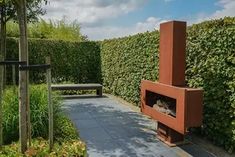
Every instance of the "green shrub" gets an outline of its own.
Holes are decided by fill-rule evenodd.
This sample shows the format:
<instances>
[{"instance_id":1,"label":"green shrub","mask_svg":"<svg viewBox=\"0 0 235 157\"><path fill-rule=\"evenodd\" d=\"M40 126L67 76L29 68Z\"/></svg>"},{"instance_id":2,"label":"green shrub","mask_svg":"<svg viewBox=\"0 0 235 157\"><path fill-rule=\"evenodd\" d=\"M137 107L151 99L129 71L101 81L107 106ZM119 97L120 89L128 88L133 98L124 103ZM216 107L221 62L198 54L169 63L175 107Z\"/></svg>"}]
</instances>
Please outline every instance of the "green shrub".
<instances>
[{"instance_id":1,"label":"green shrub","mask_svg":"<svg viewBox=\"0 0 235 157\"><path fill-rule=\"evenodd\" d=\"M10 145L5 146L1 149L0 154L1 157L11 157L15 156L20 157L45 157L45 156L50 157L54 157L61 156L59 157L66 156L81 157L85 157L87 156L86 151L86 147L84 143L78 140L73 140L65 141L61 143L60 144L56 142L51 153L49 153L48 143L49 142L41 138L37 138L32 140L32 145L25 153L25 155L19 153L19 143L14 143Z\"/></svg>"},{"instance_id":2,"label":"green shrub","mask_svg":"<svg viewBox=\"0 0 235 157\"><path fill-rule=\"evenodd\" d=\"M51 40L29 39L29 60L30 64L44 64L46 56L50 55L52 62L52 81L56 83L66 82L81 83L90 83L101 82L100 52L100 48L98 42L70 42L55 40ZM18 39L12 38L8 38L7 43L7 59L17 60L19 55L18 54ZM45 75L40 71L30 72L30 81L37 84L45 82ZM7 72L8 72L7 76L9 81L8 84L10 84L11 76L11 70L9 66Z\"/></svg>"},{"instance_id":3,"label":"green shrub","mask_svg":"<svg viewBox=\"0 0 235 157\"><path fill-rule=\"evenodd\" d=\"M55 140L59 142L68 141L78 139L78 133L75 126L73 124L66 116L61 114L60 116L59 114L59 116L55 118L55 127L56 129L54 131Z\"/></svg>"},{"instance_id":4,"label":"green shrub","mask_svg":"<svg viewBox=\"0 0 235 157\"><path fill-rule=\"evenodd\" d=\"M31 86L30 91L30 101L31 117L32 133L32 137L39 137L48 138L48 121L47 90L46 86L42 85L34 85L36 86ZM19 105L18 98L18 90L13 88L8 88L5 92L3 99L3 125L4 143L10 143L18 140L19 128L19 118L18 103ZM55 135L55 139L61 140L72 139L77 139L78 135L70 120L65 116L61 109L61 103L60 99L56 93L53 93L53 97L52 101L54 106L54 117L55 129L54 127Z\"/></svg>"},{"instance_id":5,"label":"green shrub","mask_svg":"<svg viewBox=\"0 0 235 157\"><path fill-rule=\"evenodd\" d=\"M47 94L47 89L45 85L35 85L30 87L30 102L31 114L32 136L33 138L32 145L25 153L26 156L33 156L40 157L49 156L53 157L60 156L75 156L82 157L86 156L86 147L84 143L80 139L77 131L72 122L64 114L61 109L61 102L59 96L55 93L53 93L54 116L54 135L55 143L52 151L50 154L48 149L49 145L47 141L43 139L48 139L48 117ZM7 144L18 140L19 128L19 121L18 102L18 92L17 88L12 87L5 90L3 101L3 131L4 143ZM0 151L0 156L21 156L25 156L19 153L19 142L4 146ZM37 138L41 136L43 138Z\"/></svg>"},{"instance_id":6,"label":"green shrub","mask_svg":"<svg viewBox=\"0 0 235 157\"><path fill-rule=\"evenodd\" d=\"M152 80L156 80L158 77L158 60L159 62L158 52L159 44L158 46L159 38L159 33L157 32L145 33L132 36L118 39L108 40L103 41L101 45L102 71L103 84L106 91L119 96L132 103L137 104L140 102L140 83L142 79Z\"/></svg>"},{"instance_id":7,"label":"green shrub","mask_svg":"<svg viewBox=\"0 0 235 157\"><path fill-rule=\"evenodd\" d=\"M190 87L203 87L204 91L204 119L202 129L202 133L218 145L223 146L231 153L235 148L235 85L235 18L226 18L224 19L205 22L198 25L194 25L188 29L187 56L187 82Z\"/></svg>"}]
</instances>

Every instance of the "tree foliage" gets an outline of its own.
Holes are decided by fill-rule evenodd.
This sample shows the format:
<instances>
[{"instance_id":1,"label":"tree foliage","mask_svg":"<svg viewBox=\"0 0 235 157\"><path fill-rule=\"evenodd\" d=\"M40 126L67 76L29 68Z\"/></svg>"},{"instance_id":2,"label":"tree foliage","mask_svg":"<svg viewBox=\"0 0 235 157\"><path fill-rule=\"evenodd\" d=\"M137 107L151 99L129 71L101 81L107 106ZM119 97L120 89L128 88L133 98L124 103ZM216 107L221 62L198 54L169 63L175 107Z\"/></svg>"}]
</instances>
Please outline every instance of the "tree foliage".
<instances>
[{"instance_id":1,"label":"tree foliage","mask_svg":"<svg viewBox=\"0 0 235 157\"><path fill-rule=\"evenodd\" d=\"M38 19L38 15L44 15L46 13L45 10L42 9L42 5L45 4L47 4L48 1L46 0L26 0L27 13L28 21L37 21ZM4 9L5 11L6 21L4 22L10 21L8 20L15 19L13 20L17 21L16 5L15 4L19 1L17 0L0 0L0 6L6 8Z\"/></svg>"},{"instance_id":2,"label":"tree foliage","mask_svg":"<svg viewBox=\"0 0 235 157\"><path fill-rule=\"evenodd\" d=\"M54 21L50 20L48 22L42 19L38 22L32 22L28 24L28 34L29 38L47 39L51 39L69 41L75 41L79 42L82 41L87 40L87 37L81 34L81 31L80 26L76 21L69 23L65 18L63 19L58 21ZM17 23L13 22L15 21L9 21L7 25L7 36L10 37L18 37L19 35L19 31Z\"/></svg>"}]
</instances>

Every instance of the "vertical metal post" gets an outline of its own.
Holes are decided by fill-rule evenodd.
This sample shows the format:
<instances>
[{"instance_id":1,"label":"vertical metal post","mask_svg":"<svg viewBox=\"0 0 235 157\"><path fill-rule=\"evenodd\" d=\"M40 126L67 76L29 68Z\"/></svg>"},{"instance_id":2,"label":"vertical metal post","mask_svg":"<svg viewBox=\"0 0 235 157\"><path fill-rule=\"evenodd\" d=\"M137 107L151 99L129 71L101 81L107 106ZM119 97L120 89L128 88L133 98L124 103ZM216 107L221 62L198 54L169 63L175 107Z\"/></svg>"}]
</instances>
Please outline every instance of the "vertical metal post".
<instances>
[{"instance_id":1,"label":"vertical metal post","mask_svg":"<svg viewBox=\"0 0 235 157\"><path fill-rule=\"evenodd\" d=\"M49 69L51 68L47 69L47 77L48 93L48 107L49 113L48 111L49 117L49 150L51 151L53 147L53 109L51 89L51 69ZM50 57L47 57L46 59L46 63L48 64L52 64L51 63Z\"/></svg>"}]
</instances>

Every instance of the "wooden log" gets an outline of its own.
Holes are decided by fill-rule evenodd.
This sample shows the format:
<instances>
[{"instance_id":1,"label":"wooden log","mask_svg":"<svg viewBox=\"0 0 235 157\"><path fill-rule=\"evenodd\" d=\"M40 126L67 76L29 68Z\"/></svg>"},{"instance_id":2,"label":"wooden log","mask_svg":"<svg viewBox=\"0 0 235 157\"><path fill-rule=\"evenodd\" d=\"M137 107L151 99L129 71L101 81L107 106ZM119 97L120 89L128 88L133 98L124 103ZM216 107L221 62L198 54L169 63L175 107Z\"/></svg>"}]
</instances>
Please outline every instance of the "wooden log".
<instances>
[{"instance_id":1,"label":"wooden log","mask_svg":"<svg viewBox=\"0 0 235 157\"><path fill-rule=\"evenodd\" d=\"M52 97L51 90L52 92L51 87L51 69L49 69L51 68L47 69L47 77L48 93L48 109L49 113L48 111L49 117L49 147L50 153L53 147L53 128L54 128L53 124L54 126L53 121L53 110ZM48 64L52 64L51 63L50 57L47 57L46 59L46 63Z\"/></svg>"}]
</instances>

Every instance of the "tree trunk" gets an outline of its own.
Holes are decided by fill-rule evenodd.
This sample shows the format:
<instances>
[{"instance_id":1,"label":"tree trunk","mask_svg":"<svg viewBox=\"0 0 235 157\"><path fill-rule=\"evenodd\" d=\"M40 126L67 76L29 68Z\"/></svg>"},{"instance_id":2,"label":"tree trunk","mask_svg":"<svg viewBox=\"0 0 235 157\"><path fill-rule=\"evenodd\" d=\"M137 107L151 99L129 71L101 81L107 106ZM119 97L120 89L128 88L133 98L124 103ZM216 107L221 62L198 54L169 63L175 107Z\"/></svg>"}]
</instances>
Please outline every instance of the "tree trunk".
<instances>
[{"instance_id":1,"label":"tree trunk","mask_svg":"<svg viewBox=\"0 0 235 157\"><path fill-rule=\"evenodd\" d=\"M4 80L4 67L2 66L0 66L0 147L2 147L3 141L3 136L2 119L3 115L2 108L2 100L3 94L4 82L3 84ZM1 15L0 14L1 21L0 19L1 24L0 35L1 35L0 39L1 37L1 42L0 47L1 45L0 52L0 61L3 61L4 59L4 48L3 44L4 42L4 38L3 40L4 36L3 33L4 33L3 29L4 29L3 25L5 16L4 13L5 12L4 9L3 5L1 5L0 11Z\"/></svg>"},{"instance_id":2,"label":"tree trunk","mask_svg":"<svg viewBox=\"0 0 235 157\"><path fill-rule=\"evenodd\" d=\"M2 25L3 29L1 30L3 31L2 36L1 46L2 45L1 47L3 55L3 60L7 59L6 58L6 21L4 17L4 21ZM3 69L3 89L5 89L6 85L6 75L7 77L6 72L6 66L4 66Z\"/></svg>"},{"instance_id":3,"label":"tree trunk","mask_svg":"<svg viewBox=\"0 0 235 157\"><path fill-rule=\"evenodd\" d=\"M24 153L27 149L27 130L28 126L27 119L27 113L28 93L28 79L27 72L25 71L19 71L19 117L19 133L20 137L21 153ZM28 65L28 50L27 31L27 26L26 7L26 1L24 0L16 0L17 12L17 14L19 22L20 38L19 53L19 60L22 61L26 61Z\"/></svg>"},{"instance_id":4,"label":"tree trunk","mask_svg":"<svg viewBox=\"0 0 235 157\"><path fill-rule=\"evenodd\" d=\"M51 69L47 69L47 73L46 75L47 79L48 91L48 109L49 125L49 151L51 152L52 150L54 141L53 136L54 132L53 134L54 127L53 110L52 98L51 89ZM51 61L50 57L47 57L46 60L46 64L47 64L51 65Z\"/></svg>"},{"instance_id":5,"label":"tree trunk","mask_svg":"<svg viewBox=\"0 0 235 157\"><path fill-rule=\"evenodd\" d=\"M6 19L5 8L4 3L5 3L3 0L2 5L3 3L1 10L1 29L0 33L1 39L1 48L2 60L5 60L6 54ZM3 74L3 89L5 88L6 82L6 66L4 66L3 71L4 71Z\"/></svg>"}]
</instances>

